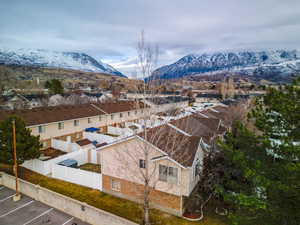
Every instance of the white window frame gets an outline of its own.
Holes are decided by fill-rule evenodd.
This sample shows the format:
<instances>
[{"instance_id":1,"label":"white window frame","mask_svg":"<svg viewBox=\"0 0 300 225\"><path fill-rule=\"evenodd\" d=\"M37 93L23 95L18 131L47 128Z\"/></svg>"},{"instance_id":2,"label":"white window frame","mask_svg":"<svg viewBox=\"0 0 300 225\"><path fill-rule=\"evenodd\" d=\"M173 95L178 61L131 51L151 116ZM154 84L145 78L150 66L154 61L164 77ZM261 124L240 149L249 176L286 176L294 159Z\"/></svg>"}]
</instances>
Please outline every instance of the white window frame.
<instances>
[{"instance_id":1,"label":"white window frame","mask_svg":"<svg viewBox=\"0 0 300 225\"><path fill-rule=\"evenodd\" d=\"M73 125L76 126L74 127L79 126L79 120L74 120Z\"/></svg>"},{"instance_id":2,"label":"white window frame","mask_svg":"<svg viewBox=\"0 0 300 225\"><path fill-rule=\"evenodd\" d=\"M39 127L38 125L38 133L45 133L46 127L44 125L40 125Z\"/></svg>"},{"instance_id":3,"label":"white window frame","mask_svg":"<svg viewBox=\"0 0 300 225\"><path fill-rule=\"evenodd\" d=\"M146 167L146 161L143 159L139 159L139 168L145 169Z\"/></svg>"},{"instance_id":4,"label":"white window frame","mask_svg":"<svg viewBox=\"0 0 300 225\"><path fill-rule=\"evenodd\" d=\"M159 181L166 182L172 184L178 184L179 179L178 176L179 178L178 174L179 176L178 168L164 165L160 164L159 165ZM166 170L165 179L164 176L163 178L161 173L162 169L165 169ZM171 170L174 173L176 170L176 178L175 176L171 176Z\"/></svg>"},{"instance_id":5,"label":"white window frame","mask_svg":"<svg viewBox=\"0 0 300 225\"><path fill-rule=\"evenodd\" d=\"M88 124L92 123L92 122L91 118L88 118Z\"/></svg>"},{"instance_id":6,"label":"white window frame","mask_svg":"<svg viewBox=\"0 0 300 225\"><path fill-rule=\"evenodd\" d=\"M120 192L121 190L121 182L115 179L111 179L111 188L113 191L117 191Z\"/></svg>"},{"instance_id":7,"label":"white window frame","mask_svg":"<svg viewBox=\"0 0 300 225\"><path fill-rule=\"evenodd\" d=\"M63 130L64 128L64 122L59 122L58 125L58 130Z\"/></svg>"},{"instance_id":8,"label":"white window frame","mask_svg":"<svg viewBox=\"0 0 300 225\"><path fill-rule=\"evenodd\" d=\"M43 148L48 148L49 146L48 142L46 141L42 143Z\"/></svg>"}]
</instances>

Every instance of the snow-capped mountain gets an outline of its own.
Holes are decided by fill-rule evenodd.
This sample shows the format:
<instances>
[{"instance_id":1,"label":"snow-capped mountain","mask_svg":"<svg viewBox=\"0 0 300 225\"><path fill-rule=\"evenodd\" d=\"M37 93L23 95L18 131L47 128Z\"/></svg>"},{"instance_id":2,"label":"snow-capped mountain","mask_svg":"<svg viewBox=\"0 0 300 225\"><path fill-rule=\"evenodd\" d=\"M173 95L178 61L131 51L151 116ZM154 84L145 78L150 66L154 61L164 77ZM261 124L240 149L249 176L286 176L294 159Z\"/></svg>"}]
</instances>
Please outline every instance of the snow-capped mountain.
<instances>
[{"instance_id":1,"label":"snow-capped mountain","mask_svg":"<svg viewBox=\"0 0 300 225\"><path fill-rule=\"evenodd\" d=\"M300 73L300 51L296 50L287 51L285 50L276 50L272 51L251 51L229 52L221 52L209 54L191 54L182 58L173 64L161 67L154 71L153 75L155 79L163 79L178 78L189 75L213 74L221 72L225 72L259 77L270 76L286 76Z\"/></svg>"},{"instance_id":2,"label":"snow-capped mountain","mask_svg":"<svg viewBox=\"0 0 300 225\"><path fill-rule=\"evenodd\" d=\"M52 51L40 49L36 50L28 49L20 49L16 50L8 49L0 49L0 64L11 65L20 65L27 66L46 67L59 68L79 70L89 72L97 72L110 74L125 77L122 73L118 71L111 66L100 61L95 60L94 58L84 53L74 52L64 52Z\"/></svg>"}]
</instances>

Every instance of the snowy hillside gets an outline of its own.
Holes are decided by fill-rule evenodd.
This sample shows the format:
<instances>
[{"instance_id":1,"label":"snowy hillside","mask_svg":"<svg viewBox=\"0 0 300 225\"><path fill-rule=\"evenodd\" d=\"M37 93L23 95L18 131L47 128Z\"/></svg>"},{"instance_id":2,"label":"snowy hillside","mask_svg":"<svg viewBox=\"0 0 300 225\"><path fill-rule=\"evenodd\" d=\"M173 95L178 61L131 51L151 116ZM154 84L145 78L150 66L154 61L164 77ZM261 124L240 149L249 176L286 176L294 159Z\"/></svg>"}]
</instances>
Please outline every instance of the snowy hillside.
<instances>
[{"instance_id":1,"label":"snowy hillside","mask_svg":"<svg viewBox=\"0 0 300 225\"><path fill-rule=\"evenodd\" d=\"M153 74L157 78L166 79L184 77L182 76L197 74L201 75L202 74L222 72L226 71L227 72L237 73L250 76L255 75L255 76L274 75L286 76L300 73L300 51L294 50L291 51L279 50L273 51L251 51L229 52L221 52L210 54L191 54L184 57L172 64L157 69Z\"/></svg>"},{"instance_id":2,"label":"snowy hillside","mask_svg":"<svg viewBox=\"0 0 300 225\"><path fill-rule=\"evenodd\" d=\"M97 72L110 74L125 77L122 73L118 71L109 65L102 62L96 60L90 56L84 53L72 52L64 52L52 51L37 49L39 50L25 49L12 50L10 49L0 49L0 64L11 65L20 65L29 66L46 67L59 68L79 70L83 71L92 72Z\"/></svg>"}]
</instances>

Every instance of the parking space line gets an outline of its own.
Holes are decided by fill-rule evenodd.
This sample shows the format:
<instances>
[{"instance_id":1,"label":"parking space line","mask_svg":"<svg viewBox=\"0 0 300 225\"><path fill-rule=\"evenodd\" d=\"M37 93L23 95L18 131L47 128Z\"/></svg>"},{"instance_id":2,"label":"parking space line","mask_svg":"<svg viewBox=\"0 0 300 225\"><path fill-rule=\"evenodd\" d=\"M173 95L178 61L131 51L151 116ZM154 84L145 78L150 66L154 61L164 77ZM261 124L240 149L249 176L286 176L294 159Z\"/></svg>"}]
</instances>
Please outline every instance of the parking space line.
<instances>
[{"instance_id":1,"label":"parking space line","mask_svg":"<svg viewBox=\"0 0 300 225\"><path fill-rule=\"evenodd\" d=\"M74 219L74 217L72 217L64 223L61 225L65 225Z\"/></svg>"},{"instance_id":2,"label":"parking space line","mask_svg":"<svg viewBox=\"0 0 300 225\"><path fill-rule=\"evenodd\" d=\"M17 208L6 213L0 216L0 218L2 218L20 209L24 207L29 205L30 204L34 202L34 200L31 201L21 206L17 207Z\"/></svg>"},{"instance_id":3,"label":"parking space line","mask_svg":"<svg viewBox=\"0 0 300 225\"><path fill-rule=\"evenodd\" d=\"M29 221L23 224L24 225L26 225L30 223L36 219L48 213L54 209L52 208L51 208L47 210L43 213L38 216L37 216Z\"/></svg>"},{"instance_id":4,"label":"parking space line","mask_svg":"<svg viewBox=\"0 0 300 225\"><path fill-rule=\"evenodd\" d=\"M0 200L0 202L2 202L16 195L14 194L12 195Z\"/></svg>"}]
</instances>

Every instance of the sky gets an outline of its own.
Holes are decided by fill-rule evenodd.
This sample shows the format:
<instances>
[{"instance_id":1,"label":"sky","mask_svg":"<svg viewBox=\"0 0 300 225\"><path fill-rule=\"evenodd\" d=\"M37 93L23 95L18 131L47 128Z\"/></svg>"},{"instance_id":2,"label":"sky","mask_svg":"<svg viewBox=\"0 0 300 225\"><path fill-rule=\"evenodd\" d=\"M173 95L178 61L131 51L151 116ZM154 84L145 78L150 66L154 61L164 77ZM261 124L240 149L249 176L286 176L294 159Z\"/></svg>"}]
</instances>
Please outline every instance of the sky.
<instances>
[{"instance_id":1,"label":"sky","mask_svg":"<svg viewBox=\"0 0 300 225\"><path fill-rule=\"evenodd\" d=\"M49 1L43 0L1 0L0 7L0 47L13 48L19 48L46 49L60 51L76 51L86 53L98 60L108 63L130 77L136 76L136 47L140 36L141 30L145 31L146 42L153 46L158 45L160 50L159 55L158 66L169 64L188 54L195 53L205 53L221 51L240 50L296 49L300 49L300 0L179 0L53 0Z\"/></svg>"}]
</instances>

